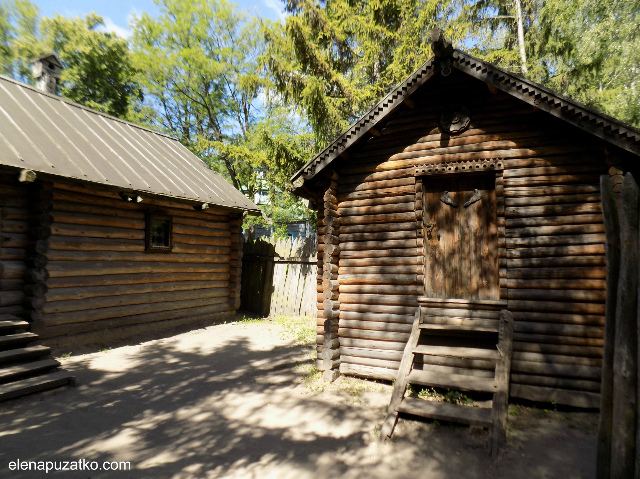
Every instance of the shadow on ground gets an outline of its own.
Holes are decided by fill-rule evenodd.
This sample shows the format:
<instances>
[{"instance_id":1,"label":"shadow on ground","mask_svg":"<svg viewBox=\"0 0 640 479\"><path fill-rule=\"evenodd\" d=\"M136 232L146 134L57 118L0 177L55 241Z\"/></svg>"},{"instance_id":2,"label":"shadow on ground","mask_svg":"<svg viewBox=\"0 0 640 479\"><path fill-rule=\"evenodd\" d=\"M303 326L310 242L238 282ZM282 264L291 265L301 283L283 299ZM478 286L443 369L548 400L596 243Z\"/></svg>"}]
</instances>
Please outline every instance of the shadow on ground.
<instances>
[{"instance_id":1,"label":"shadow on ground","mask_svg":"<svg viewBox=\"0 0 640 479\"><path fill-rule=\"evenodd\" d=\"M9 402L0 407L0 477L128 478L273 477L281 478L344 477L353 478L438 477L589 477L595 445L593 431L570 427L555 419L545 426L545 418L512 418L524 428L512 427L510 449L494 464L485 455L486 433L471 435L467 429L401 421L395 440L379 447L375 440L375 428L382 420L391 388L355 394L338 388L311 392L302 383L305 369L299 366L309 360L309 348L279 339L276 327L263 324L217 325L163 340L77 357L66 361L65 366L76 373L79 387ZM130 472L62 472L56 473L8 471L9 461L57 461L85 459L89 461L131 461Z\"/></svg>"}]
</instances>

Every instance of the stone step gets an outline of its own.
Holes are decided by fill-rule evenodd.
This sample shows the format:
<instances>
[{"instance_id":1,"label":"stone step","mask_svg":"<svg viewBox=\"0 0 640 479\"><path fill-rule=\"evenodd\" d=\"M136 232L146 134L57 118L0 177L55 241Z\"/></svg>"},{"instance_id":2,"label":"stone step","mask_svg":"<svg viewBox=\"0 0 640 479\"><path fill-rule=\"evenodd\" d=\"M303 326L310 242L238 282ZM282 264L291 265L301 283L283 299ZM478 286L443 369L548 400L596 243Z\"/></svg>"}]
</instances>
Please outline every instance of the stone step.
<instances>
[{"instance_id":1,"label":"stone step","mask_svg":"<svg viewBox=\"0 0 640 479\"><path fill-rule=\"evenodd\" d=\"M56 360L51 358L25 363L22 363L1 368L0 369L0 383L4 383L15 380L17 378L28 376L34 376L43 372L60 366L60 363Z\"/></svg>"},{"instance_id":2,"label":"stone step","mask_svg":"<svg viewBox=\"0 0 640 479\"><path fill-rule=\"evenodd\" d=\"M0 334L4 334L11 333L15 332L16 330L23 329L25 330L29 328L29 322L21 320L17 320L0 320Z\"/></svg>"},{"instance_id":3,"label":"stone step","mask_svg":"<svg viewBox=\"0 0 640 479\"><path fill-rule=\"evenodd\" d=\"M75 377L70 373L66 371L56 371L35 377L0 385L0 401L2 401L29 394L66 385L73 385L75 382Z\"/></svg>"},{"instance_id":4,"label":"stone step","mask_svg":"<svg viewBox=\"0 0 640 479\"><path fill-rule=\"evenodd\" d=\"M34 346L31 346L4 351L0 351L0 365L3 365L16 362L40 358L49 354L50 352L50 348L42 345L38 345Z\"/></svg>"},{"instance_id":5,"label":"stone step","mask_svg":"<svg viewBox=\"0 0 640 479\"><path fill-rule=\"evenodd\" d=\"M459 390L493 393L497 392L494 378L486 378L455 374L447 374L416 370L412 370L407 377L408 384L418 384L426 386L447 388Z\"/></svg>"},{"instance_id":6,"label":"stone step","mask_svg":"<svg viewBox=\"0 0 640 479\"><path fill-rule=\"evenodd\" d=\"M485 408L465 406L444 402L432 401L426 401L422 399L408 397L403 399L398 408L398 412L404 413L431 419L460 423L484 427L490 427L492 424L490 408Z\"/></svg>"}]
</instances>

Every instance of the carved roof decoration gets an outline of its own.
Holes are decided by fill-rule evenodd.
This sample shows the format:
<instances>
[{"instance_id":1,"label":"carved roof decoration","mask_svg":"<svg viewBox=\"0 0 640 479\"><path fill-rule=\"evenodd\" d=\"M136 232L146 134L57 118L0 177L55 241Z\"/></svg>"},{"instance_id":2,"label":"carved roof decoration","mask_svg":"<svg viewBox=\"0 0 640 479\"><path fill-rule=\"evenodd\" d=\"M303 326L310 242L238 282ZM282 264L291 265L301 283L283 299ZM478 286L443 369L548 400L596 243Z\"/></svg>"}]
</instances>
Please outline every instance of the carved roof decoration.
<instances>
[{"instance_id":1,"label":"carved roof decoration","mask_svg":"<svg viewBox=\"0 0 640 479\"><path fill-rule=\"evenodd\" d=\"M415 166L415 176L456 173L466 172L469 173L500 170L504 169L504 165L501 159L484 159L480 160L463 161L451 162L447 162L420 164Z\"/></svg>"},{"instance_id":2,"label":"carved roof decoration","mask_svg":"<svg viewBox=\"0 0 640 479\"><path fill-rule=\"evenodd\" d=\"M496 88L515 97L629 152L640 155L640 130L632 126L574 100L563 96L543 86L514 73L507 71L459 50L453 49L451 66L473 77L492 85ZM354 123L332 143L294 174L291 179L296 187L313 178L352 145L365 136L378 123L392 113L436 72L437 59L433 56Z\"/></svg>"}]
</instances>

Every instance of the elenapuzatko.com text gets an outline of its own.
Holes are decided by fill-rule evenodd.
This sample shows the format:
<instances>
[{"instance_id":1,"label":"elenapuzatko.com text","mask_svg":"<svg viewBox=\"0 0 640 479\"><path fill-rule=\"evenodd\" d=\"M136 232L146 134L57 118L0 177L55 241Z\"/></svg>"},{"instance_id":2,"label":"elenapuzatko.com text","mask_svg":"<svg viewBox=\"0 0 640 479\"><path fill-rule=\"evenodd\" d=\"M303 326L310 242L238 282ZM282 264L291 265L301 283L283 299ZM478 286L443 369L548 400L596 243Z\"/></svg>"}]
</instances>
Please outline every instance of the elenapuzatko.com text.
<instances>
[{"instance_id":1,"label":"elenapuzatko.com text","mask_svg":"<svg viewBox=\"0 0 640 479\"><path fill-rule=\"evenodd\" d=\"M83 459L72 461L24 461L17 459L18 460L9 462L9 469L12 471L41 471L47 473L57 471L130 471L131 467L130 462L116 462L106 461L101 464L96 461L88 461Z\"/></svg>"}]
</instances>

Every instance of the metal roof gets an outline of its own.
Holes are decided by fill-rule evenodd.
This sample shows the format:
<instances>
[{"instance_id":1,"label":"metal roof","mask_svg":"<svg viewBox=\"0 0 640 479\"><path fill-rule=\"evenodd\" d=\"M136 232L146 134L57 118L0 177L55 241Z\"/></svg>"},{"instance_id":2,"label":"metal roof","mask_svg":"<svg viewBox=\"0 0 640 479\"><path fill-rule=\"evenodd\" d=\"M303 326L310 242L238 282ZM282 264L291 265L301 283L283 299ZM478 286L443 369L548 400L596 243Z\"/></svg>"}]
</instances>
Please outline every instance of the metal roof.
<instances>
[{"instance_id":1,"label":"metal roof","mask_svg":"<svg viewBox=\"0 0 640 479\"><path fill-rule=\"evenodd\" d=\"M640 155L640 131L634 127L572 99L563 96L539 84L458 50L454 49L450 66L490 84L501 90L598 137L637 155ZM296 188L314 177L350 147L393 112L413 93L433 76L438 66L436 58L432 57L395 88L371 109L350 126L346 131L293 175L291 179Z\"/></svg>"},{"instance_id":2,"label":"metal roof","mask_svg":"<svg viewBox=\"0 0 640 479\"><path fill-rule=\"evenodd\" d=\"M260 212L259 208L218 174L210 169L176 139L42 92L22 83L0 76L0 165L28 169L52 175L122 188L126 190L178 198L256 213Z\"/></svg>"}]
</instances>

